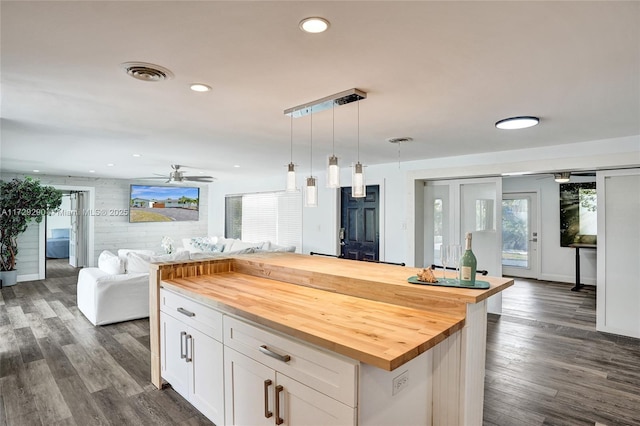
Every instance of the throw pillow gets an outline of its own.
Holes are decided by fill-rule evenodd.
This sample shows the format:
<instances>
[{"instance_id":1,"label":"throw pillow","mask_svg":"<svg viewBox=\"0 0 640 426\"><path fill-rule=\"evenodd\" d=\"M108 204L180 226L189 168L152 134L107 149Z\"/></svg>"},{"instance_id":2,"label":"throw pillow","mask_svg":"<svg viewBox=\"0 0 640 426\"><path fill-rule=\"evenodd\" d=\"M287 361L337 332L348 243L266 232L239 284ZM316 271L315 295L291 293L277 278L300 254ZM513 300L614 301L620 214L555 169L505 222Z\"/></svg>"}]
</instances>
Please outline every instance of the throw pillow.
<instances>
[{"instance_id":1,"label":"throw pillow","mask_svg":"<svg viewBox=\"0 0 640 426\"><path fill-rule=\"evenodd\" d=\"M126 254L127 262L127 273L131 274L134 273L149 273L150 271L149 267L150 263L150 256L132 251Z\"/></svg>"},{"instance_id":2,"label":"throw pillow","mask_svg":"<svg viewBox=\"0 0 640 426\"><path fill-rule=\"evenodd\" d=\"M125 273L124 261L114 254L109 251L105 250L99 255L98 262L98 268L103 271L111 275L117 275Z\"/></svg>"}]
</instances>

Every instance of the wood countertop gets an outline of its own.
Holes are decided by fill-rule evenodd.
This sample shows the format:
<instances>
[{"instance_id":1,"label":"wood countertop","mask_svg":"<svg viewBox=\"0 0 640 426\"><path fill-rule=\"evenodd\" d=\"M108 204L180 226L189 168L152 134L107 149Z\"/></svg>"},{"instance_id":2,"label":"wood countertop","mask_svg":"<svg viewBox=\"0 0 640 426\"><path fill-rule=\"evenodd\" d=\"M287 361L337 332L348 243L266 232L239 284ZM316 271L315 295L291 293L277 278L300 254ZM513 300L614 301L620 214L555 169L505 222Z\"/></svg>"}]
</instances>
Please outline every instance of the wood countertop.
<instances>
[{"instance_id":1,"label":"wood countertop","mask_svg":"<svg viewBox=\"0 0 640 426\"><path fill-rule=\"evenodd\" d=\"M317 256L313 256L291 253L261 253L234 257L231 270L248 274L363 298L386 302L421 309L440 311L446 314L456 309L463 314L466 310L465 303L477 303L513 285L513 279L478 275L477 279L489 282L491 288L484 290L410 284L406 279L415 274L422 268L408 267ZM455 275L454 271L446 271L447 277L452 279ZM440 278L442 270L437 270L435 275Z\"/></svg>"},{"instance_id":2,"label":"wood countertop","mask_svg":"<svg viewBox=\"0 0 640 426\"><path fill-rule=\"evenodd\" d=\"M463 327L465 315L453 312L449 314L432 312L340 294L232 271L192 277L163 280L162 286L191 297L214 308L219 308L286 334L371 365L390 371L423 353Z\"/></svg>"}]
</instances>

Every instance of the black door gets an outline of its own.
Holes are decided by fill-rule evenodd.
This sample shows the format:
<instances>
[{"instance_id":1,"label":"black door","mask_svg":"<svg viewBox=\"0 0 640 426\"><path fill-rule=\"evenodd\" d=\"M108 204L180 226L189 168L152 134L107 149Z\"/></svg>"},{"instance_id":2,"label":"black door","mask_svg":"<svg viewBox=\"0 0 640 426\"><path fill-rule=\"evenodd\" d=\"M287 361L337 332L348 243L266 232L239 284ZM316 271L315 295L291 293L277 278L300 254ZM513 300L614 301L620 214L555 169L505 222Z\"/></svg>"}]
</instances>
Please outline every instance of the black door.
<instances>
[{"instance_id":1,"label":"black door","mask_svg":"<svg viewBox=\"0 0 640 426\"><path fill-rule=\"evenodd\" d=\"M379 260L379 185L373 185L366 188L366 197L362 198L355 198L351 197L351 187L345 187L341 188L341 255L346 258L360 260Z\"/></svg>"}]
</instances>

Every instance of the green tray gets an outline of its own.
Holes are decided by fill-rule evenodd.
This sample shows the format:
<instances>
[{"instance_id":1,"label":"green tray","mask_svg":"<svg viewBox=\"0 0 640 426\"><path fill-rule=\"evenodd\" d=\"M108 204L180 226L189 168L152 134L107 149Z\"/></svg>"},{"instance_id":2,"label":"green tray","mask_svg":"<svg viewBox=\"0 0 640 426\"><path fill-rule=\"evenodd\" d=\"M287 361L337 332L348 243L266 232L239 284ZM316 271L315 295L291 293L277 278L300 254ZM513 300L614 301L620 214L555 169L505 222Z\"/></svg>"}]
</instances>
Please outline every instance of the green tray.
<instances>
[{"instance_id":1,"label":"green tray","mask_svg":"<svg viewBox=\"0 0 640 426\"><path fill-rule=\"evenodd\" d=\"M477 289L489 289L490 287L489 282L477 280L475 281L475 285L466 285L459 282L454 279L450 278L443 279L439 277L438 282L430 283L418 280L417 276L415 275L408 278L408 282L413 284L424 285L439 286L460 288Z\"/></svg>"}]
</instances>

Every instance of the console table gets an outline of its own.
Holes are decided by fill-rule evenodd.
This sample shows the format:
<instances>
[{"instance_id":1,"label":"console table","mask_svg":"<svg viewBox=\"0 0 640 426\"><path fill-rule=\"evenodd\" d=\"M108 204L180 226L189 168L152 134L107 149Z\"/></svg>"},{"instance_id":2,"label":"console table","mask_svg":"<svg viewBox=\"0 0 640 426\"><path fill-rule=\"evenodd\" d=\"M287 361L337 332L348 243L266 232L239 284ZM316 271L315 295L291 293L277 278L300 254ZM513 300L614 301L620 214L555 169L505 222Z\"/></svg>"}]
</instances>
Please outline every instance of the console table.
<instances>
[{"instance_id":1,"label":"console table","mask_svg":"<svg viewBox=\"0 0 640 426\"><path fill-rule=\"evenodd\" d=\"M575 243L568 246L575 249L575 277L576 281L575 286L570 291L578 291L584 286L581 282L580 275L580 256L579 252L581 248L588 249L596 249L597 245L595 244L579 243Z\"/></svg>"}]
</instances>

